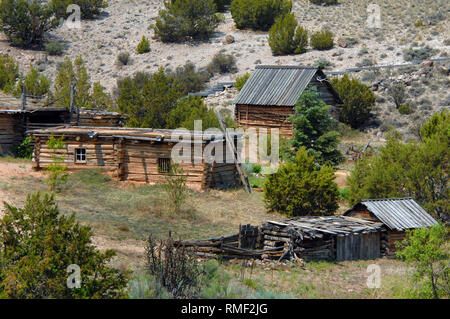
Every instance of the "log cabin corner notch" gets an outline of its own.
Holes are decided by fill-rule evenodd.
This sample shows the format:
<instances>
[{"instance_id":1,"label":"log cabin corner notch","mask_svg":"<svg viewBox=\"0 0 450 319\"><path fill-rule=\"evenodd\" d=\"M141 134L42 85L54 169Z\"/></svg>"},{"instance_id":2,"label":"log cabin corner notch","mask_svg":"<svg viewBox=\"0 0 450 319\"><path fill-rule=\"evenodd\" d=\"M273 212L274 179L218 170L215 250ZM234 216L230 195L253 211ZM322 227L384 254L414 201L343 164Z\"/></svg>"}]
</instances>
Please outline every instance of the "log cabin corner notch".
<instances>
[{"instance_id":1,"label":"log cabin corner notch","mask_svg":"<svg viewBox=\"0 0 450 319\"><path fill-rule=\"evenodd\" d=\"M342 104L338 94L333 88L322 70L316 67L294 66L267 66L256 66L255 70L239 93L234 102L235 106L235 117L239 126L245 128L268 128L266 129L278 128L281 136L292 137L292 123L288 122L287 118L293 113L293 109L298 99L306 88L316 87L322 100L328 105L335 106ZM336 108L332 108L332 116L336 117Z\"/></svg>"},{"instance_id":2,"label":"log cabin corner notch","mask_svg":"<svg viewBox=\"0 0 450 319\"><path fill-rule=\"evenodd\" d=\"M33 160L35 169L45 168L53 162L51 154L52 150L47 147L46 142L52 136L58 138L64 135L65 149L58 150L58 154L64 155L64 164L69 170L73 170L99 167L109 172L118 180L138 182L149 184L164 183L168 172L172 164L171 150L179 141L172 138L173 130L141 128L87 127L61 126L53 128L31 131L30 133L35 145ZM187 177L187 186L196 190L203 190L209 188L222 189L241 186L235 162L228 163L226 159L233 156L222 133L191 132L191 139L183 140L191 151L191 161L179 163ZM209 145L211 149L214 144L222 144L224 159L222 163L215 161L207 161L203 156L205 148ZM200 147L202 154L201 158L195 155L195 147ZM232 134L236 149L237 138L243 138L238 134Z\"/></svg>"}]
</instances>

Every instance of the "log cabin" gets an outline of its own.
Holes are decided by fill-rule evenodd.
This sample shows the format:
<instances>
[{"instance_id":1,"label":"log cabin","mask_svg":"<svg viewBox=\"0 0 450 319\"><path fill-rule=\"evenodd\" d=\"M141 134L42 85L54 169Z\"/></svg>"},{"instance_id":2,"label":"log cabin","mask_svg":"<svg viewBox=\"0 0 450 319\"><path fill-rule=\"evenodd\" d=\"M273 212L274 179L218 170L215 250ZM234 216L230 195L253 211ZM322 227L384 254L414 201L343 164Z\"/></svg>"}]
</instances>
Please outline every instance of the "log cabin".
<instances>
[{"instance_id":1,"label":"log cabin","mask_svg":"<svg viewBox=\"0 0 450 319\"><path fill-rule=\"evenodd\" d=\"M395 257L396 248L396 244L404 239L406 234L406 230L429 227L437 224L437 221L430 215L417 203L411 198L387 198L385 199L368 199L362 200L344 213L343 215L374 222L381 222L384 226L381 239L381 253L388 257Z\"/></svg>"},{"instance_id":2,"label":"log cabin","mask_svg":"<svg viewBox=\"0 0 450 319\"><path fill-rule=\"evenodd\" d=\"M245 128L267 128L268 130L272 128L278 128L281 136L288 137L292 137L292 123L286 120L294 111L293 109L297 101L306 88L316 87L320 98L327 104L332 106L332 116L336 117L336 106L342 103L337 93L333 88L321 68L298 66L256 66L255 71L251 75L243 87L234 101L235 107L235 117L239 126Z\"/></svg>"},{"instance_id":3,"label":"log cabin","mask_svg":"<svg viewBox=\"0 0 450 319\"><path fill-rule=\"evenodd\" d=\"M184 159L179 165L187 177L187 186L195 190L204 190L208 188L222 189L239 186L240 182L236 164L233 160L235 155L227 146L224 135L219 132L215 133L189 132L190 138L178 138L176 130L169 130L145 128L129 128L61 126L61 127L30 131L30 134L35 143L33 158L35 169L42 169L55 162L52 155L55 151L49 148L46 143L52 136L56 138L62 137L66 147L55 152L63 158L63 164L70 170L93 168L100 168L111 173L117 180L151 184L164 183L174 162L172 151L175 145L184 145L187 152L181 155ZM221 146L223 151L216 157L216 146ZM238 134L231 134L236 148Z\"/></svg>"},{"instance_id":4,"label":"log cabin","mask_svg":"<svg viewBox=\"0 0 450 319\"><path fill-rule=\"evenodd\" d=\"M26 136L26 131L37 129L42 129L60 126L66 124L82 126L97 126L120 127L124 125L126 117L122 114L114 112L99 111L84 109L77 109L73 112L69 112L69 108L61 107L41 107L37 108L17 109L0 109L0 155L14 155L14 148L20 144Z\"/></svg>"}]
</instances>

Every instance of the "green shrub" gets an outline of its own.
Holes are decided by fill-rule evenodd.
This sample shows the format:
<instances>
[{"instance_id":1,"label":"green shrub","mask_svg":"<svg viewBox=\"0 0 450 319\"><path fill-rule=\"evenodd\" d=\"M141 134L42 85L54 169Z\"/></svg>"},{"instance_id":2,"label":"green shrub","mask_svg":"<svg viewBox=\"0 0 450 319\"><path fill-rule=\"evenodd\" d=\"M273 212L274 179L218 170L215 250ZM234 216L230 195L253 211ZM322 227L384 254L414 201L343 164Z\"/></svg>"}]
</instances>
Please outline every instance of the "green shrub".
<instances>
[{"instance_id":1,"label":"green shrub","mask_svg":"<svg viewBox=\"0 0 450 319\"><path fill-rule=\"evenodd\" d=\"M145 272L138 272L128 283L129 299L169 299L173 296L158 282L156 280L154 276L152 276Z\"/></svg>"},{"instance_id":2,"label":"green shrub","mask_svg":"<svg viewBox=\"0 0 450 319\"><path fill-rule=\"evenodd\" d=\"M174 109L170 111L167 117L167 128L175 129L180 127L185 128L189 130L194 130L194 120L202 120L202 129L204 130L210 128L219 128L219 123L217 117L213 109L208 109L208 108L201 97L193 96L189 96L184 98L179 101Z\"/></svg>"},{"instance_id":3,"label":"green shrub","mask_svg":"<svg viewBox=\"0 0 450 319\"><path fill-rule=\"evenodd\" d=\"M348 200L349 196L349 188L347 187L343 188L340 188L339 191L339 199L344 200Z\"/></svg>"},{"instance_id":4,"label":"green shrub","mask_svg":"<svg viewBox=\"0 0 450 319\"><path fill-rule=\"evenodd\" d=\"M392 99L395 104L397 109L403 104L406 98L405 86L404 84L399 82L394 84L388 89L388 93Z\"/></svg>"},{"instance_id":5,"label":"green shrub","mask_svg":"<svg viewBox=\"0 0 450 319\"><path fill-rule=\"evenodd\" d=\"M49 184L52 191L59 191L61 186L67 182L68 173L67 172L67 167L63 165L65 158L65 154L59 154L58 151L64 149L66 145L63 140L64 140L64 135L57 139L52 135L46 143L46 146L51 150L51 154L52 162L45 168L49 176L46 181L48 185Z\"/></svg>"},{"instance_id":6,"label":"green shrub","mask_svg":"<svg viewBox=\"0 0 450 319\"><path fill-rule=\"evenodd\" d=\"M216 14L217 9L213 0L174 0L164 2L165 8L160 10L154 26L155 35L163 42L176 42L185 41L191 38L197 40L205 40L209 38L215 30L219 22L219 18Z\"/></svg>"},{"instance_id":7,"label":"green shrub","mask_svg":"<svg viewBox=\"0 0 450 319\"><path fill-rule=\"evenodd\" d=\"M308 33L307 29L301 26L299 26L296 31L295 38L294 36L294 41L296 44L296 48L294 52L296 54L301 54L306 52L306 48L308 44Z\"/></svg>"},{"instance_id":8,"label":"green shrub","mask_svg":"<svg viewBox=\"0 0 450 319\"><path fill-rule=\"evenodd\" d=\"M288 162L279 168L276 173L269 175L264 186L264 200L269 211L276 211L291 216L328 215L332 215L338 208L337 200L339 195L338 187L334 181L334 169L325 165L320 168L316 165L314 156L308 155L306 148L300 147L297 153L294 162Z\"/></svg>"},{"instance_id":9,"label":"green shrub","mask_svg":"<svg viewBox=\"0 0 450 319\"><path fill-rule=\"evenodd\" d=\"M63 54L65 48L64 44L58 41L50 41L45 44L45 49L48 54L52 56L59 56Z\"/></svg>"},{"instance_id":10,"label":"green shrub","mask_svg":"<svg viewBox=\"0 0 450 319\"><path fill-rule=\"evenodd\" d=\"M42 199L39 193L27 196L26 202L23 208L18 208L5 203L4 217L0 219L0 282L0 296L13 299L71 299L75 298L90 299L103 298L107 299L127 297L126 287L128 279L128 272L122 272L107 265L116 254L112 249L101 252L92 244L92 232L89 226L84 226L75 221L75 213L67 217L60 213L53 195L45 195ZM70 277L73 273L68 272L68 265L76 264L80 269L80 287L69 288L68 283L74 283Z\"/></svg>"},{"instance_id":11,"label":"green shrub","mask_svg":"<svg viewBox=\"0 0 450 319\"><path fill-rule=\"evenodd\" d=\"M342 101L342 104L339 109L339 120L349 125L353 128L358 128L368 120L371 111L375 103L376 97L369 87L354 78L350 78L346 73L342 78L335 78L330 81Z\"/></svg>"},{"instance_id":12,"label":"green shrub","mask_svg":"<svg viewBox=\"0 0 450 319\"><path fill-rule=\"evenodd\" d=\"M175 163L170 163L167 171L160 171L158 172L167 174L164 176L165 182L163 188L166 192L168 197L168 201L171 207L171 212L177 214L181 212L182 206L185 202L188 194L188 189L186 185L187 180L187 176L184 172L181 166Z\"/></svg>"},{"instance_id":13,"label":"green shrub","mask_svg":"<svg viewBox=\"0 0 450 319\"><path fill-rule=\"evenodd\" d=\"M207 70L210 74L214 74L221 73L219 74L233 73L237 72L236 61L235 57L231 54L217 53L213 58L211 62L207 65Z\"/></svg>"},{"instance_id":14,"label":"green shrub","mask_svg":"<svg viewBox=\"0 0 450 319\"><path fill-rule=\"evenodd\" d=\"M231 4L230 11L237 28L242 29L250 28L250 29L266 31L274 24L277 17L291 12L292 6L292 0L234 0Z\"/></svg>"},{"instance_id":15,"label":"green shrub","mask_svg":"<svg viewBox=\"0 0 450 319\"><path fill-rule=\"evenodd\" d=\"M241 76L237 77L234 85L238 90L239 92L242 89L250 76L251 75L247 72Z\"/></svg>"},{"instance_id":16,"label":"green shrub","mask_svg":"<svg viewBox=\"0 0 450 319\"><path fill-rule=\"evenodd\" d=\"M35 45L40 45L44 38L45 33L55 26L53 17L52 16L53 13L50 5L41 0L32 1L22 0L2 0L0 3L0 29L14 45L22 47L29 47Z\"/></svg>"},{"instance_id":17,"label":"green shrub","mask_svg":"<svg viewBox=\"0 0 450 319\"><path fill-rule=\"evenodd\" d=\"M150 44L148 39L144 36L142 36L142 38L137 47L137 52L138 54L142 54L145 53L150 52Z\"/></svg>"},{"instance_id":18,"label":"green shrub","mask_svg":"<svg viewBox=\"0 0 450 319\"><path fill-rule=\"evenodd\" d=\"M414 24L414 26L419 27L423 26L423 24L422 19L419 18Z\"/></svg>"},{"instance_id":19,"label":"green shrub","mask_svg":"<svg viewBox=\"0 0 450 319\"><path fill-rule=\"evenodd\" d=\"M81 19L90 19L94 18L100 14L101 9L105 8L109 5L106 0L51 0L52 10L57 18L67 18L71 13L67 13L67 8L70 4L74 4L80 6Z\"/></svg>"},{"instance_id":20,"label":"green shrub","mask_svg":"<svg viewBox=\"0 0 450 319\"><path fill-rule=\"evenodd\" d=\"M323 58L320 58L314 62L314 66L316 66L321 69L326 69L330 67L333 67L334 65L333 63Z\"/></svg>"},{"instance_id":21,"label":"green shrub","mask_svg":"<svg viewBox=\"0 0 450 319\"><path fill-rule=\"evenodd\" d=\"M301 27L297 28L297 22L294 15L291 13L278 17L269 32L268 42L274 55L283 55L295 53L305 53L308 40L307 30Z\"/></svg>"},{"instance_id":22,"label":"green shrub","mask_svg":"<svg viewBox=\"0 0 450 319\"><path fill-rule=\"evenodd\" d=\"M180 66L176 68L175 72L172 74L173 78L177 81L180 90L186 93L197 92L203 90L205 87L206 82L208 82L210 78L210 74L205 71L197 71L195 65L191 62L187 62L184 66Z\"/></svg>"},{"instance_id":23,"label":"green shrub","mask_svg":"<svg viewBox=\"0 0 450 319\"><path fill-rule=\"evenodd\" d=\"M30 136L27 136L21 143L20 145L16 147L15 152L17 156L17 157L22 158L31 159L33 154L34 148L32 144L32 140Z\"/></svg>"},{"instance_id":24,"label":"green shrub","mask_svg":"<svg viewBox=\"0 0 450 319\"><path fill-rule=\"evenodd\" d=\"M254 165L253 164L252 171L253 173L258 174L261 172L262 168L262 166L258 164Z\"/></svg>"},{"instance_id":25,"label":"green shrub","mask_svg":"<svg viewBox=\"0 0 450 319\"><path fill-rule=\"evenodd\" d=\"M24 81L20 80L17 85L15 91L15 95L20 96L22 89L22 85L25 84L25 93L36 96L41 96L45 95L49 93L50 85L50 81L44 74L40 74L33 66L29 73L24 77Z\"/></svg>"},{"instance_id":26,"label":"green shrub","mask_svg":"<svg viewBox=\"0 0 450 319\"><path fill-rule=\"evenodd\" d=\"M0 90L7 92L11 92L14 88L16 81L19 76L19 70L18 65L13 58L6 54L0 54Z\"/></svg>"},{"instance_id":27,"label":"green shrub","mask_svg":"<svg viewBox=\"0 0 450 319\"><path fill-rule=\"evenodd\" d=\"M324 31L319 31L312 34L310 39L310 43L313 48L319 50L326 50L331 49L334 45L333 34L331 31L327 30L322 30Z\"/></svg>"},{"instance_id":28,"label":"green shrub","mask_svg":"<svg viewBox=\"0 0 450 319\"><path fill-rule=\"evenodd\" d=\"M401 104L398 108L399 113L403 115L407 115L412 113L412 109L410 105L407 103L403 103L405 104Z\"/></svg>"},{"instance_id":29,"label":"green shrub","mask_svg":"<svg viewBox=\"0 0 450 319\"><path fill-rule=\"evenodd\" d=\"M125 51L123 51L119 53L117 58L117 62L122 65L128 65L130 62L130 56L129 52Z\"/></svg>"},{"instance_id":30,"label":"green shrub","mask_svg":"<svg viewBox=\"0 0 450 319\"><path fill-rule=\"evenodd\" d=\"M429 297L437 299L442 298L448 299L450 296L449 278L450 274L448 239L449 235L448 227L443 224L439 224L428 228L422 228L411 230L406 230L406 237L402 242L397 244L398 250L396 254L399 258L404 259L406 263L415 266L414 277L415 283L425 280L425 286L419 286L420 290L417 292L420 297L425 298ZM413 288L417 289L417 285Z\"/></svg>"},{"instance_id":31,"label":"green shrub","mask_svg":"<svg viewBox=\"0 0 450 319\"><path fill-rule=\"evenodd\" d=\"M449 111L445 110L432 116L429 121L422 126L420 141L412 140L407 143L402 142L399 134L389 134L386 145L380 148L375 156L364 158L358 162L347 179L350 186L349 198L352 205L362 199L367 198L412 197L429 213L445 221L449 219L448 202L450 191L448 187L448 169L447 165L449 156L449 130L450 120Z\"/></svg>"},{"instance_id":32,"label":"green shrub","mask_svg":"<svg viewBox=\"0 0 450 319\"><path fill-rule=\"evenodd\" d=\"M435 49L430 48L428 45L424 47L418 49L414 49L412 48L404 50L403 55L405 61L422 60L431 58L433 56L439 52Z\"/></svg>"}]
</instances>

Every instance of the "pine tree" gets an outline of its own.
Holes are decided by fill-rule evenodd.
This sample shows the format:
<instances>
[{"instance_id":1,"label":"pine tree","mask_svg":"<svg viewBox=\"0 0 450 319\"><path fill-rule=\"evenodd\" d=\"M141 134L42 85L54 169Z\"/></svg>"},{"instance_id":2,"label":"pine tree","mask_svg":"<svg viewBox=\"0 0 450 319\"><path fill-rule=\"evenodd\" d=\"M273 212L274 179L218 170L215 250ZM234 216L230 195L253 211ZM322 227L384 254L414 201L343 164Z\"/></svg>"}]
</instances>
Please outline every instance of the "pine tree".
<instances>
[{"instance_id":1,"label":"pine tree","mask_svg":"<svg viewBox=\"0 0 450 319\"><path fill-rule=\"evenodd\" d=\"M315 156L319 164L328 163L334 165L338 164L344 160L343 154L337 149L339 133L333 130L336 121L330 116L329 108L323 100L319 99L319 94L315 87L304 91L294 108L294 114L287 119L293 123L294 131L294 137L290 141L291 146L296 150L303 146L312 154Z\"/></svg>"}]
</instances>

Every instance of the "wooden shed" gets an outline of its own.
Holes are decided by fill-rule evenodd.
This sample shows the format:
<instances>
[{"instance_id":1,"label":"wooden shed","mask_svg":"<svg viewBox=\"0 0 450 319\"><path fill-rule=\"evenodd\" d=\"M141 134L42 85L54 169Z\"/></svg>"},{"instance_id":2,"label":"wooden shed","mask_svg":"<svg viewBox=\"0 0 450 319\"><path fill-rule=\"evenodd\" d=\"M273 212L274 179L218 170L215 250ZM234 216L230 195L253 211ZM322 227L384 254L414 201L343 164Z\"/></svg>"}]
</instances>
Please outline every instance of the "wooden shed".
<instances>
[{"instance_id":1,"label":"wooden shed","mask_svg":"<svg viewBox=\"0 0 450 319\"><path fill-rule=\"evenodd\" d=\"M21 143L25 137L27 130L58 126L69 121L69 113L67 109L63 108L39 108L35 109L28 109L24 110L20 109L8 109L0 110L0 155L9 155L13 154L13 149Z\"/></svg>"},{"instance_id":2,"label":"wooden shed","mask_svg":"<svg viewBox=\"0 0 450 319\"><path fill-rule=\"evenodd\" d=\"M164 183L170 169L173 164L172 149L181 140L173 137L174 130L166 130L146 128L79 127L69 126L62 126L55 128L31 131L31 136L35 142L34 159L34 168L39 169L44 168L54 161L52 157L52 150L47 147L46 143L51 136L58 137L64 136L65 148L57 153L64 156L64 164L71 170L99 167L112 173L118 180L140 182L149 184ZM227 147L224 135L218 132L217 134L198 132L191 132L191 139L182 139L182 143L190 150L191 158L179 164L187 178L187 185L196 190L202 190L208 188L226 188L239 186L239 176L235 162L228 161L232 157L231 150ZM210 160L203 155L206 147L211 149L220 144L223 148L223 161ZM195 148L201 149L200 157L196 155ZM236 146L238 136L236 133L233 137Z\"/></svg>"},{"instance_id":3,"label":"wooden shed","mask_svg":"<svg viewBox=\"0 0 450 319\"><path fill-rule=\"evenodd\" d=\"M377 222L381 222L385 230L382 232L381 243L381 250L382 254L391 257L395 257L396 243L403 240L405 236L405 230L434 226L438 222L431 216L418 204L411 198L385 198L383 199L369 199L363 200L344 213L344 216L353 217L369 221Z\"/></svg>"},{"instance_id":4,"label":"wooden shed","mask_svg":"<svg viewBox=\"0 0 450 319\"><path fill-rule=\"evenodd\" d=\"M286 120L292 113L297 101L306 88L316 87L321 99L328 105L335 106L342 103L337 93L333 88L321 68L298 66L256 66L256 69L247 81L234 101L235 107L235 115L238 125L245 128L265 128L269 129L274 128L278 128L282 136L292 137L292 123ZM332 108L336 111L336 107Z\"/></svg>"},{"instance_id":5,"label":"wooden shed","mask_svg":"<svg viewBox=\"0 0 450 319\"><path fill-rule=\"evenodd\" d=\"M120 127L124 125L126 117L120 113L82 109L76 109L70 113L69 108L59 107L36 107L38 108L16 109L4 109L0 110L0 155L9 155L13 154L14 147L18 146L26 136L26 132L30 130L51 128L66 124L70 124L80 126L97 126Z\"/></svg>"}]
</instances>

